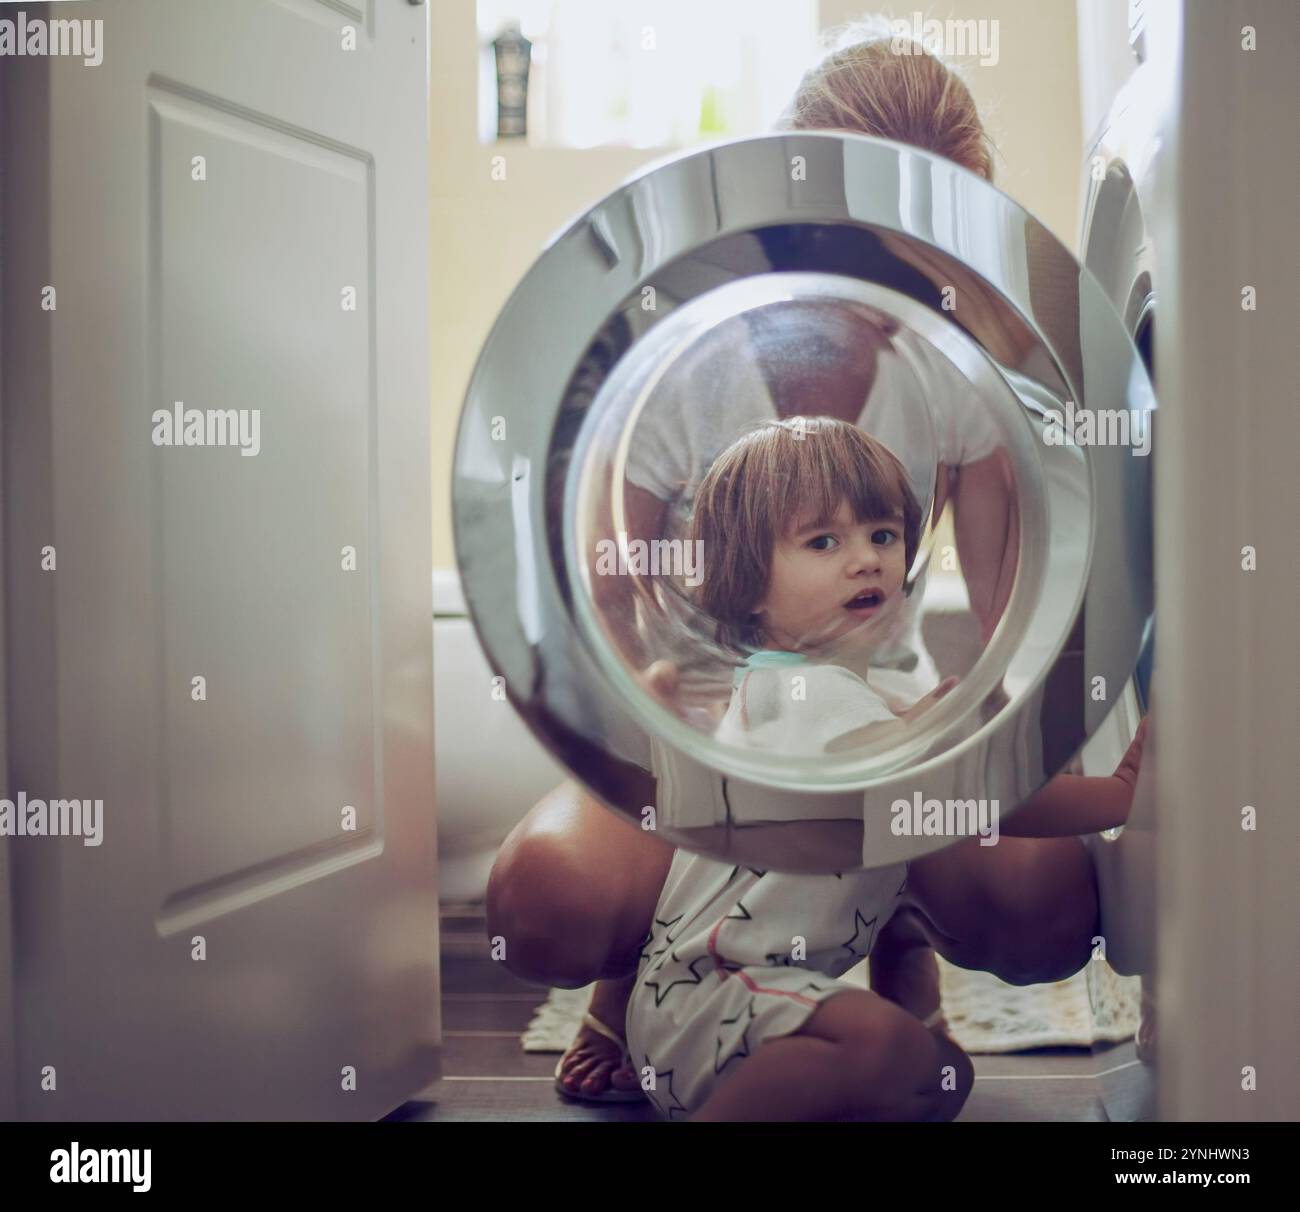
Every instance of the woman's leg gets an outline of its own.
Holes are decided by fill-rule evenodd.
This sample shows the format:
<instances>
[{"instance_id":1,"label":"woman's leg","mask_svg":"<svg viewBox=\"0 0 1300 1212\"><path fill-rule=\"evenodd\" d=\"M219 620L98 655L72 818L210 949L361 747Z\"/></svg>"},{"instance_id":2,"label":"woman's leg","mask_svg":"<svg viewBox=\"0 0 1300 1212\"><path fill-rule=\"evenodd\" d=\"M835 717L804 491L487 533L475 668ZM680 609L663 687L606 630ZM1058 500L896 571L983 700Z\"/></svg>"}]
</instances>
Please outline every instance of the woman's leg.
<instances>
[{"instance_id":1,"label":"woman's leg","mask_svg":"<svg viewBox=\"0 0 1300 1212\"><path fill-rule=\"evenodd\" d=\"M519 976L538 983L578 988L596 981L589 1012L622 1034L626 1007L636 969L640 945L648 931L674 848L603 807L574 783L567 782L541 800L508 836L494 863L488 886L486 911L488 936L504 940L506 965ZM560 1080L576 1094L598 1095L610 1084L625 1091L637 1088L637 1074L629 1067L620 1068L621 1053L611 1041L583 1026L561 1061Z\"/></svg>"},{"instance_id":2,"label":"woman's leg","mask_svg":"<svg viewBox=\"0 0 1300 1212\"><path fill-rule=\"evenodd\" d=\"M887 1121L953 1120L973 1086L973 1065L943 1032L928 1030L908 1012L869 991L841 993L822 1002L795 1034L764 1041L733 1075L715 1090L690 1120L729 1122L749 1120L815 1121L850 1120Z\"/></svg>"},{"instance_id":3,"label":"woman's leg","mask_svg":"<svg viewBox=\"0 0 1300 1212\"><path fill-rule=\"evenodd\" d=\"M486 921L489 937L503 939L506 965L524 980L575 989L599 979L626 976L635 971L640 945L648 930L674 851L672 846L605 808L573 782L566 782L544 797L509 834L494 862L487 889Z\"/></svg>"},{"instance_id":4,"label":"woman's leg","mask_svg":"<svg viewBox=\"0 0 1300 1212\"><path fill-rule=\"evenodd\" d=\"M992 847L979 847L977 838L967 839L910 863L905 901L917 911L914 918L933 947L949 961L963 968L989 971L1010 984L1022 985L1060 980L1077 972L1089 960L1100 923L1095 875L1088 851L1079 837L1036 839L1003 836Z\"/></svg>"}]
</instances>

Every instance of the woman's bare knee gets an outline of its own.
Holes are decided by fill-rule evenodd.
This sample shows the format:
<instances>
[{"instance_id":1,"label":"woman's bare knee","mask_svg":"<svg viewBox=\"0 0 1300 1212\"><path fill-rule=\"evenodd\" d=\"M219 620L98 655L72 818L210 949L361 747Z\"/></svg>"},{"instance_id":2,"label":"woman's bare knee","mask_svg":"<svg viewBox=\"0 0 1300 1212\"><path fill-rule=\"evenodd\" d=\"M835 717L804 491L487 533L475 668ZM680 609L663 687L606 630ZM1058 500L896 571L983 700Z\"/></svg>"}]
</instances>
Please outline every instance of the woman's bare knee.
<instances>
[{"instance_id":1,"label":"woman's bare knee","mask_svg":"<svg viewBox=\"0 0 1300 1212\"><path fill-rule=\"evenodd\" d=\"M913 864L908 883L912 901L941 935L951 930L957 937L934 943L947 959L963 967L991 972L1010 984L1023 985L1061 980L1077 971L1089 958L1099 915L1095 879L1089 855L1079 838L1027 839L1002 837L995 847L980 848L972 839Z\"/></svg>"},{"instance_id":2,"label":"woman's bare knee","mask_svg":"<svg viewBox=\"0 0 1300 1212\"><path fill-rule=\"evenodd\" d=\"M542 799L509 834L495 861L488 883L486 912L488 935L503 941L506 966L526 980L575 988L610 975L635 951L648 928L673 851L653 836L647 837L599 804L573 783L565 783Z\"/></svg>"},{"instance_id":3,"label":"woman's bare knee","mask_svg":"<svg viewBox=\"0 0 1300 1212\"><path fill-rule=\"evenodd\" d=\"M1098 902L1094 869L1084 844L1077 838L1019 839L1030 844L1019 848L1009 884L992 892L992 914L998 925L993 969L1004 981L1019 985L1059 981L1073 975L1089 960L1098 923Z\"/></svg>"},{"instance_id":4,"label":"woman's bare knee","mask_svg":"<svg viewBox=\"0 0 1300 1212\"><path fill-rule=\"evenodd\" d=\"M495 862L487 884L486 929L510 971L528 981L566 987L580 987L596 980L607 955L608 939L602 933L596 911L581 895L584 886L571 869L571 851L543 834L524 837L502 849Z\"/></svg>"}]
</instances>

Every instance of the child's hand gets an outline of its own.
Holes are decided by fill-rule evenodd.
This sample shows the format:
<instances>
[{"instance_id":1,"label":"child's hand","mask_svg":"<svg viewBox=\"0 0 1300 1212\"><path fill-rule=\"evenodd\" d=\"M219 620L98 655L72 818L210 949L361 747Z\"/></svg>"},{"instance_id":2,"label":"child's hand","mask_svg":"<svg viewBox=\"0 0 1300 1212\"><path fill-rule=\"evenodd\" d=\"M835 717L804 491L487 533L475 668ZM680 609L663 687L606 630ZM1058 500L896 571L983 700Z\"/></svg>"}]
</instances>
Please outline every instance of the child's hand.
<instances>
[{"instance_id":1,"label":"child's hand","mask_svg":"<svg viewBox=\"0 0 1300 1212\"><path fill-rule=\"evenodd\" d=\"M1137 729L1134 738L1116 770L1113 774L1132 788L1136 787L1142 753L1148 727L1149 716L1144 716Z\"/></svg>"},{"instance_id":2,"label":"child's hand","mask_svg":"<svg viewBox=\"0 0 1300 1212\"><path fill-rule=\"evenodd\" d=\"M637 684L664 706L668 708L680 717L685 718L678 697L680 674L678 667L672 662L660 658L633 676Z\"/></svg>"},{"instance_id":3,"label":"child's hand","mask_svg":"<svg viewBox=\"0 0 1300 1212\"><path fill-rule=\"evenodd\" d=\"M910 720L921 714L933 706L950 692L958 683L959 679L955 676L946 678L933 690L916 701L910 708L897 713L900 719Z\"/></svg>"},{"instance_id":4,"label":"child's hand","mask_svg":"<svg viewBox=\"0 0 1300 1212\"><path fill-rule=\"evenodd\" d=\"M670 661L660 658L633 676L638 685L682 720L697 727L704 723L715 725L725 712L727 701L719 696L712 688L702 689L689 683L683 685L680 668Z\"/></svg>"},{"instance_id":5,"label":"child's hand","mask_svg":"<svg viewBox=\"0 0 1300 1212\"><path fill-rule=\"evenodd\" d=\"M958 681L957 677L949 677L907 709L895 712L895 719L888 721L876 721L861 726L828 741L825 747L827 753L838 753L857 748L863 745L884 739L904 735L906 731L904 724L933 706L956 686Z\"/></svg>"}]
</instances>

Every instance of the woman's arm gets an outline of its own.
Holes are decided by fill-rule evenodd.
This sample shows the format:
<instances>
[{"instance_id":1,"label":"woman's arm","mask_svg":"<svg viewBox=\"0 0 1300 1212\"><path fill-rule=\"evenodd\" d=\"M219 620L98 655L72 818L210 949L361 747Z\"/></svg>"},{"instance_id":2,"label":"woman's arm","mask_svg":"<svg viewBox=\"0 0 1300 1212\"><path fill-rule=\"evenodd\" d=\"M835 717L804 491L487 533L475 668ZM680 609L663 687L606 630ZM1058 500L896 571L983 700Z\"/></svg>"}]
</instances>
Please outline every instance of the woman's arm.
<instances>
[{"instance_id":1,"label":"woman's arm","mask_svg":"<svg viewBox=\"0 0 1300 1212\"><path fill-rule=\"evenodd\" d=\"M592 591L594 604L605 620L612 637L626 660L635 668L641 669L650 664L658 654L647 652L643 638L637 626L636 606L638 594L637 580L645 580L644 591L648 598L650 578L630 575L592 576ZM629 482L623 490L624 511L629 541L640 539L651 541L662 537L667 523L668 504L647 490ZM594 551L589 554L590 566L595 569L596 559ZM608 509L608 496L602 507Z\"/></svg>"},{"instance_id":2,"label":"woman's arm","mask_svg":"<svg viewBox=\"0 0 1300 1212\"><path fill-rule=\"evenodd\" d=\"M958 555L973 611L979 621L983 643L988 643L1009 599L1018 561L1019 535L1019 517L1013 497L1012 473L1006 452L1001 448L989 456L957 468L953 490L954 528Z\"/></svg>"},{"instance_id":3,"label":"woman's arm","mask_svg":"<svg viewBox=\"0 0 1300 1212\"><path fill-rule=\"evenodd\" d=\"M1062 774L1052 779L1034 796L1014 810L1009 820L1000 821L999 832L1004 836L1037 838L1080 835L1099 832L1124 824L1127 820L1133 796L1133 787L1116 776L1096 777Z\"/></svg>"},{"instance_id":4,"label":"woman's arm","mask_svg":"<svg viewBox=\"0 0 1300 1212\"><path fill-rule=\"evenodd\" d=\"M1148 722L1144 717L1115 774L1106 778L1061 774L1050 780L1040 791L1014 810L1009 821L999 823L1001 835L1017 837L1042 837L1075 836L1103 831L1126 823L1132 804Z\"/></svg>"}]
</instances>

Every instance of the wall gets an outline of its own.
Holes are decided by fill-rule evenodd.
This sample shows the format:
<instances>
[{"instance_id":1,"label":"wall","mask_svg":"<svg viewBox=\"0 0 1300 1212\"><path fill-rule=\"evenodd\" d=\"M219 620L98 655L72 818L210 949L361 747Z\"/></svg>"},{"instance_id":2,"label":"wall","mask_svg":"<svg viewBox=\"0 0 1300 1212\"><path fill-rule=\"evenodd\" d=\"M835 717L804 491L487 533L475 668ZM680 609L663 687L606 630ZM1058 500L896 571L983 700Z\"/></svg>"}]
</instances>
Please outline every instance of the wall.
<instances>
[{"instance_id":1,"label":"wall","mask_svg":"<svg viewBox=\"0 0 1300 1212\"><path fill-rule=\"evenodd\" d=\"M1139 63L1130 45L1128 0L1090 0L1078 6L1079 86L1084 134L1091 144L1091 136L1097 133L1111 106L1117 92L1131 77Z\"/></svg>"},{"instance_id":2,"label":"wall","mask_svg":"<svg viewBox=\"0 0 1300 1212\"><path fill-rule=\"evenodd\" d=\"M453 567L449 474L459 407L475 361L499 308L550 236L643 164L661 157L662 151L605 148L588 150L538 149L519 144L485 146L477 143L477 38L472 0L437 4L432 15L431 84L432 363L433 567ZM1076 249L1083 138L1079 101L1075 4L1067 0L964 0L927 9L927 16L999 20L999 62L994 66L972 65L965 75L1000 153L994 169L1000 187L1034 213L1072 249ZM840 25L871 8L844 0L821 0L822 26ZM506 180L491 180L491 159L505 152ZM904 3L879 10L910 21L913 8Z\"/></svg>"}]
</instances>

